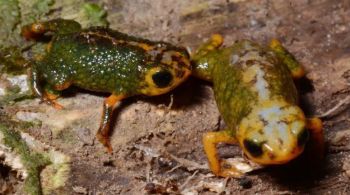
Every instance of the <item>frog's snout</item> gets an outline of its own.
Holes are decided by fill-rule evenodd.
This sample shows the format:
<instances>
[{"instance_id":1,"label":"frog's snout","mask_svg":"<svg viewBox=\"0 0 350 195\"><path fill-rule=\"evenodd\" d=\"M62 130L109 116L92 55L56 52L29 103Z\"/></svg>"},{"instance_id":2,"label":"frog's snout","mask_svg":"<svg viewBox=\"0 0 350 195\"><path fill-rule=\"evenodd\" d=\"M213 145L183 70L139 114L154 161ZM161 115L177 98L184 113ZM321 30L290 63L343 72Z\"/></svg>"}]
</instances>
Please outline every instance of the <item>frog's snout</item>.
<instances>
[{"instance_id":1,"label":"frog's snout","mask_svg":"<svg viewBox=\"0 0 350 195\"><path fill-rule=\"evenodd\" d=\"M307 130L302 132L307 132L301 134L297 141L298 145L296 145L291 148L283 150L275 148L275 146L270 144L269 143L264 141L260 142L253 140L246 139L243 141L243 145L245 153L251 160L260 164L266 165L279 164L283 164L293 159L297 156L304 150L304 146L307 140L308 136Z\"/></svg>"},{"instance_id":2,"label":"frog's snout","mask_svg":"<svg viewBox=\"0 0 350 195\"><path fill-rule=\"evenodd\" d=\"M293 159L297 157L299 154L303 152L305 144L308 140L309 136L309 132L305 129L303 129L295 136L289 138L289 141L286 142L281 139L277 138L276 137L270 140L268 139L262 141L257 139L245 138L242 143L242 146L246 154L249 158L255 162L266 165L278 164L282 164L288 162Z\"/></svg>"},{"instance_id":3,"label":"frog's snout","mask_svg":"<svg viewBox=\"0 0 350 195\"><path fill-rule=\"evenodd\" d=\"M141 83L140 93L150 96L163 94L173 89L183 82L188 78L191 73L191 66L190 61L188 55L180 50L167 50L169 51L164 51L153 56L157 59L153 64L145 73L144 82Z\"/></svg>"},{"instance_id":4,"label":"frog's snout","mask_svg":"<svg viewBox=\"0 0 350 195\"><path fill-rule=\"evenodd\" d=\"M270 165L273 164L282 164L292 160L302 153L305 145L308 140L309 134L308 130L306 128L306 119L301 109L296 106L281 102L276 101L272 104L268 103L253 110L249 116L242 120L239 130L237 132L237 138L246 155L252 160L260 164Z\"/></svg>"}]
</instances>

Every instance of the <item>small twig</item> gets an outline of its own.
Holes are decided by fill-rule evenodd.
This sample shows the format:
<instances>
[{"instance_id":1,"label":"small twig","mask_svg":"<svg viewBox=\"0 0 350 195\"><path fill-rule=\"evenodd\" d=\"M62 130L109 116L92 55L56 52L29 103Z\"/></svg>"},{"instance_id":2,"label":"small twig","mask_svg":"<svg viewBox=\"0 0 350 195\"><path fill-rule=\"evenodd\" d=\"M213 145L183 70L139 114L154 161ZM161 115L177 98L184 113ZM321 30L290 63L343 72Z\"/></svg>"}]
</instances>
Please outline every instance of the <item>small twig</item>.
<instances>
[{"instance_id":1,"label":"small twig","mask_svg":"<svg viewBox=\"0 0 350 195\"><path fill-rule=\"evenodd\" d=\"M220 194L225 191L226 191L226 187L228 182L230 179L230 177L226 177L228 178L225 178L224 183L223 185L225 189L224 188L221 192L217 192L216 194Z\"/></svg>"},{"instance_id":2,"label":"small twig","mask_svg":"<svg viewBox=\"0 0 350 195\"><path fill-rule=\"evenodd\" d=\"M161 152L157 150L141 145L137 144L135 144L134 147L139 150L143 151L146 155L151 157L154 158L158 158L163 155L159 153L165 153L163 154L178 162L181 165L176 166L169 171L167 172L171 172L175 170L180 167L185 167L187 170L192 171L198 169L202 169L207 170L209 169L207 165L205 163L204 165L182 158L177 157L165 151Z\"/></svg>"},{"instance_id":3,"label":"small twig","mask_svg":"<svg viewBox=\"0 0 350 195\"><path fill-rule=\"evenodd\" d=\"M329 149L330 152L338 153L339 152L343 152L350 151L350 146L330 146Z\"/></svg>"},{"instance_id":4,"label":"small twig","mask_svg":"<svg viewBox=\"0 0 350 195\"><path fill-rule=\"evenodd\" d=\"M187 160L188 159L179 158L169 153L167 154L174 160L178 162L185 167L190 171L197 169L203 169L208 170L208 169L207 165L202 165L193 161Z\"/></svg>"},{"instance_id":5,"label":"small twig","mask_svg":"<svg viewBox=\"0 0 350 195\"><path fill-rule=\"evenodd\" d=\"M146 169L146 181L149 182L151 181L150 177L152 176L150 176L151 168L151 162L150 161L152 160L148 160L148 161Z\"/></svg>"},{"instance_id":6,"label":"small twig","mask_svg":"<svg viewBox=\"0 0 350 195\"><path fill-rule=\"evenodd\" d=\"M134 147L139 150L143 152L148 156L155 158L156 158L160 156L161 156L161 155L158 150L138 144L134 144Z\"/></svg>"},{"instance_id":7,"label":"small twig","mask_svg":"<svg viewBox=\"0 0 350 195\"><path fill-rule=\"evenodd\" d=\"M189 181L193 179L195 175L200 171L198 170L196 170L191 176L186 179L186 180L179 188L181 191L184 190L184 189L189 182Z\"/></svg>"},{"instance_id":8,"label":"small twig","mask_svg":"<svg viewBox=\"0 0 350 195\"><path fill-rule=\"evenodd\" d=\"M350 129L343 129L345 130L340 130L336 132L335 136L330 140L330 144L333 145L337 146L338 145L339 147L339 143L341 143L344 139L349 138L350 138Z\"/></svg>"},{"instance_id":9,"label":"small twig","mask_svg":"<svg viewBox=\"0 0 350 195\"><path fill-rule=\"evenodd\" d=\"M342 100L336 105L335 106L324 113L316 117L323 118L328 117L328 116L336 114L334 113L337 112L340 107L346 104L350 104L350 96L347 96L346 98Z\"/></svg>"},{"instance_id":10,"label":"small twig","mask_svg":"<svg viewBox=\"0 0 350 195\"><path fill-rule=\"evenodd\" d=\"M168 106L167 107L168 111L169 110L172 108L174 100L173 95L172 93L170 96L170 102Z\"/></svg>"},{"instance_id":11,"label":"small twig","mask_svg":"<svg viewBox=\"0 0 350 195\"><path fill-rule=\"evenodd\" d=\"M183 166L182 165L178 165L174 167L170 170L165 173L170 173L179 168Z\"/></svg>"},{"instance_id":12,"label":"small twig","mask_svg":"<svg viewBox=\"0 0 350 195\"><path fill-rule=\"evenodd\" d=\"M281 195L292 194L291 191L285 190L287 191L282 191L276 193L279 195Z\"/></svg>"}]
</instances>

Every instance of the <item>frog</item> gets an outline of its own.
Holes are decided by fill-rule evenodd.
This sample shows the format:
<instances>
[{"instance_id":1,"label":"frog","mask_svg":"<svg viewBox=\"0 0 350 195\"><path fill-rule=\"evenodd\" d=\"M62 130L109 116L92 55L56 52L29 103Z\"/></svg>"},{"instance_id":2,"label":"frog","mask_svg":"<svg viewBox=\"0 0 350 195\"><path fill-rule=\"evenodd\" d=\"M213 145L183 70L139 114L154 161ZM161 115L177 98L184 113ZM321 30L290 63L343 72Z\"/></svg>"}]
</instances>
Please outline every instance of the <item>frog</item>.
<instances>
[{"instance_id":1,"label":"frog","mask_svg":"<svg viewBox=\"0 0 350 195\"><path fill-rule=\"evenodd\" d=\"M321 120L315 117L307 118L299 105L298 93L294 81L304 76L305 72L303 67L289 51L276 39L272 39L268 45L264 46L247 39L239 40L229 46L223 47L223 36L215 33L210 39L199 47L192 55L193 66L192 75L198 78L211 82L213 86L214 95L217 106L222 118L227 128L220 131L211 131L204 133L202 140L210 169L214 175L221 177L240 177L245 174L228 160L220 158L216 146L221 143L230 144L238 144L243 151L244 156L255 163L264 166L269 166L285 164L296 158L304 151L306 143L312 141L314 148L319 150L320 158L322 157L323 144L324 140Z\"/></svg>"},{"instance_id":2,"label":"frog","mask_svg":"<svg viewBox=\"0 0 350 195\"><path fill-rule=\"evenodd\" d=\"M59 110L64 108L57 101L62 91L72 86L95 92L111 93L104 101L101 121L96 136L97 140L104 145L108 152L112 153L112 147L109 138L112 113L118 103L127 98L138 95L151 96L161 95L172 90L186 80L191 72L191 65L188 52L185 48L175 46L169 43L161 41L153 41L128 35L106 27L98 27L82 28L80 24L73 20L55 19L35 22L22 27L21 34L27 41L38 41L49 38L45 53L36 56L30 61L29 78L31 88L34 94L44 102Z\"/></svg>"}]
</instances>

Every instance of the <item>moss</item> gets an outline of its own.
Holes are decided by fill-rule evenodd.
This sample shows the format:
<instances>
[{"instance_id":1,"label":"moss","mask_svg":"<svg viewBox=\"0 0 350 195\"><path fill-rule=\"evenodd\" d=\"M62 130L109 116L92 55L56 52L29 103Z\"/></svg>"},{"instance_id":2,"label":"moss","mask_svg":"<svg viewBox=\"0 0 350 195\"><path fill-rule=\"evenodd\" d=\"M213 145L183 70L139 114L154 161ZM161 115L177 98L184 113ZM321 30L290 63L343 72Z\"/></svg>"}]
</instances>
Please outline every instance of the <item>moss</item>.
<instances>
[{"instance_id":1,"label":"moss","mask_svg":"<svg viewBox=\"0 0 350 195\"><path fill-rule=\"evenodd\" d=\"M0 48L5 47L9 45L11 45L19 41L19 37L18 35L12 36L14 35L14 31L16 31L16 27L20 22L20 13L19 8L18 1L14 0L0 0Z\"/></svg>"},{"instance_id":2,"label":"moss","mask_svg":"<svg viewBox=\"0 0 350 195\"><path fill-rule=\"evenodd\" d=\"M68 192L64 192L67 190L62 188L66 183L69 177L70 169L70 158L67 156L61 153L50 151L46 155L51 159L55 159L51 161L55 162L54 163L45 167L41 174L41 178L46 178L42 180L43 192L45 194L68 194Z\"/></svg>"},{"instance_id":3,"label":"moss","mask_svg":"<svg viewBox=\"0 0 350 195\"><path fill-rule=\"evenodd\" d=\"M84 25L83 23L82 26L107 26L108 24L107 19L106 21L107 12L98 5L93 3L85 3L82 7L81 13L82 21L88 21L88 24Z\"/></svg>"},{"instance_id":4,"label":"moss","mask_svg":"<svg viewBox=\"0 0 350 195\"><path fill-rule=\"evenodd\" d=\"M18 0L18 4L20 8L21 16L21 23L24 24L31 23L35 21L40 18L42 18L48 14L51 10L51 7L54 5L55 1L53 0Z\"/></svg>"},{"instance_id":5,"label":"moss","mask_svg":"<svg viewBox=\"0 0 350 195\"><path fill-rule=\"evenodd\" d=\"M108 23L106 19L106 11L97 4L88 3L84 0L78 0L74 1L68 0L57 1L53 0L0 0L0 74L5 72L10 75L25 74L28 65L30 67L29 61L22 55L35 56L44 54L45 43L35 43L34 47L32 42L26 41L20 36L21 27L26 24L41 20L42 21L57 18L62 18L76 20L85 27L94 26L106 26ZM25 131L36 124L29 122L19 122L11 120L11 116L3 115L0 109L0 133L3 134L3 144L10 148L13 152L20 156L22 162L28 174L24 184L24 191L28 194L43 194L40 179L40 174L43 168L49 164L52 157L47 152L39 153L30 149L26 143L21 137L19 131ZM69 170L68 160L62 160L62 163L52 164L51 171L49 177L53 174L53 178L45 178L50 184L49 192L59 186L63 186ZM20 87L15 85L6 89L6 95L0 98L0 106L28 98L32 97L32 94L20 93Z\"/></svg>"},{"instance_id":6,"label":"moss","mask_svg":"<svg viewBox=\"0 0 350 195\"><path fill-rule=\"evenodd\" d=\"M100 5L93 3L86 3L86 1L82 0L70 1L72 0L64 0L60 1L56 1L55 5L53 6L55 9L60 8L61 11L58 13L56 12L51 15L55 18L61 18L74 20L78 22L85 28L92 26L107 26L108 24L106 17L107 17L107 13Z\"/></svg>"},{"instance_id":7,"label":"moss","mask_svg":"<svg viewBox=\"0 0 350 195\"><path fill-rule=\"evenodd\" d=\"M26 65L26 61L22 54L22 53L19 47L13 46L11 47L9 47L0 49L0 63L4 65L2 68L0 65L0 72L5 72L11 75L16 75L23 74L25 73L27 68Z\"/></svg>"},{"instance_id":8,"label":"moss","mask_svg":"<svg viewBox=\"0 0 350 195\"><path fill-rule=\"evenodd\" d=\"M40 170L51 162L41 154L31 151L27 145L21 138L20 134L17 132L8 128L7 126L0 124L0 130L3 135L3 140L4 144L17 154L19 155L23 164L27 171L28 175L24 183L24 191L29 194L42 194L41 186L40 181Z\"/></svg>"},{"instance_id":9,"label":"moss","mask_svg":"<svg viewBox=\"0 0 350 195\"><path fill-rule=\"evenodd\" d=\"M23 50L27 49L30 43L23 40L20 35L21 27L25 24L33 22L38 19L43 17L50 12L52 6L55 0L0 0L0 71L12 74L23 74L26 69L27 62L22 54Z\"/></svg>"},{"instance_id":10,"label":"moss","mask_svg":"<svg viewBox=\"0 0 350 195\"><path fill-rule=\"evenodd\" d=\"M23 57L22 53L30 48L34 56L42 55L45 51L45 46L46 44L38 42L34 45L31 45L32 43L25 41L20 35L21 27L26 24L32 23L39 20L47 20L50 18L63 18L77 20L83 27L98 26L107 26L108 24L106 19L107 13L101 6L93 3L86 3L82 0L73 1L69 0L58 1L50 0L0 0L0 72L4 72L12 74L23 74L30 63ZM59 11L52 11L54 10L61 10Z\"/></svg>"},{"instance_id":11,"label":"moss","mask_svg":"<svg viewBox=\"0 0 350 195\"><path fill-rule=\"evenodd\" d=\"M30 91L29 90L27 91L21 92L21 88L17 85L12 85L14 86L7 87L5 90L5 95L1 96L0 97L0 106L9 105L11 105L15 103L16 102L23 101L21 100L29 99L34 97Z\"/></svg>"},{"instance_id":12,"label":"moss","mask_svg":"<svg viewBox=\"0 0 350 195\"><path fill-rule=\"evenodd\" d=\"M23 48L27 46L27 44L22 44L24 43L20 35L20 29L23 24L31 23L40 18L44 18L51 10L55 0L0 0L0 48L5 48L16 45L19 47Z\"/></svg>"}]
</instances>

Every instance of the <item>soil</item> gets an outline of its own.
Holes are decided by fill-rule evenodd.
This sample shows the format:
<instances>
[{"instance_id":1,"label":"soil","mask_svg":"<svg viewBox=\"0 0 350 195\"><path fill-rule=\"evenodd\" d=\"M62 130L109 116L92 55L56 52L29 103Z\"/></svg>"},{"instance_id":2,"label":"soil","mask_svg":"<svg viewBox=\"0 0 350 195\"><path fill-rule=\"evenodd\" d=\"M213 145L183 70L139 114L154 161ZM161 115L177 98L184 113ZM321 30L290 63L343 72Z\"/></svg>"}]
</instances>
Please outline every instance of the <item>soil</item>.
<instances>
[{"instance_id":1,"label":"soil","mask_svg":"<svg viewBox=\"0 0 350 195\"><path fill-rule=\"evenodd\" d=\"M145 194L149 193L170 194L308 194L350 194L350 188L350 57L350 0L296 0L292 1L272 0L214 0L208 1L146 0L124 1L102 0L107 10L111 28L134 35L156 40L161 40L188 47L191 52L214 33L220 33L225 37L224 45L230 45L236 40L248 38L264 45L273 38L279 39L284 45L304 66L307 72L306 77L297 82L301 98L301 105L307 116L322 116L326 145L324 160L314 160L311 153L307 152L298 159L286 165L262 168L249 173L240 179L233 178L229 179L214 177L207 168L201 140L204 132L221 129L225 126L217 109L210 84L192 78L169 94L156 97L133 97L123 101L115 111L114 122L114 130L111 139L113 153L109 155L94 137L100 121L103 100L107 95L93 93L74 88L69 89L59 101L66 109L56 110L44 104L40 104L38 99L22 101L3 109L9 111L16 110L15 118L31 117L42 122L40 126L29 129L29 134L69 156L71 160L71 171L69 181L59 192L66 194ZM221 145L220 157L242 157L242 153L238 146ZM8 173L1 173L2 176L13 177ZM0 178L0 183L10 182Z\"/></svg>"}]
</instances>

